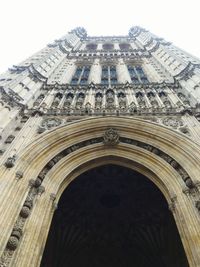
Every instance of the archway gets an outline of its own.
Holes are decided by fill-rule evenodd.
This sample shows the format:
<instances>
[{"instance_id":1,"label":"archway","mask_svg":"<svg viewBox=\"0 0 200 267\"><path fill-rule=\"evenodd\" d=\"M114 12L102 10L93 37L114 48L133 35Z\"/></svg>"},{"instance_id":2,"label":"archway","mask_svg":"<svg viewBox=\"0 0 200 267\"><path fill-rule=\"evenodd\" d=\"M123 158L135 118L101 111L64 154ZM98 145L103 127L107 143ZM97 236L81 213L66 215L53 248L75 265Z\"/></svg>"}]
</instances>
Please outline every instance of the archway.
<instances>
[{"instance_id":1,"label":"archway","mask_svg":"<svg viewBox=\"0 0 200 267\"><path fill-rule=\"evenodd\" d=\"M84 172L101 165L112 164L124 166L139 172L149 178L162 192L171 208L187 257L190 267L195 267L199 265L200 261L199 249L200 245L199 230L199 211L197 205L199 191L200 153L200 146L192 141L187 137L168 128L139 118L109 117L91 118L70 123L43 134L37 138L18 156L14 167L8 170L4 168L1 173L2 180L7 185L0 197L2 203L9 201L9 209L4 210L4 206L0 206L0 222L4 230L4 234L0 236L0 242L3 260L11 262L15 266L40 266L41 261L55 207L64 191L72 181ZM105 134L113 128L118 135L118 143L108 145L104 142ZM16 240L15 249L11 251L7 245L12 241L16 226L19 227L19 234L13 238ZM23 177L13 183L13 179L18 173L22 173ZM26 218L21 217L25 213ZM27 207L27 200L30 205Z\"/></svg>"},{"instance_id":2,"label":"archway","mask_svg":"<svg viewBox=\"0 0 200 267\"><path fill-rule=\"evenodd\" d=\"M128 266L147 267L189 267L174 219L168 208L167 202L163 195L153 182L143 175L136 171L118 165L110 164L91 169L83 173L68 185L61 197L58 204L58 208L55 213L52 222L47 242L40 267L61 267L65 266L72 267L79 267L84 266L98 267L102 266L107 267L113 266L118 267Z\"/></svg>"}]
</instances>

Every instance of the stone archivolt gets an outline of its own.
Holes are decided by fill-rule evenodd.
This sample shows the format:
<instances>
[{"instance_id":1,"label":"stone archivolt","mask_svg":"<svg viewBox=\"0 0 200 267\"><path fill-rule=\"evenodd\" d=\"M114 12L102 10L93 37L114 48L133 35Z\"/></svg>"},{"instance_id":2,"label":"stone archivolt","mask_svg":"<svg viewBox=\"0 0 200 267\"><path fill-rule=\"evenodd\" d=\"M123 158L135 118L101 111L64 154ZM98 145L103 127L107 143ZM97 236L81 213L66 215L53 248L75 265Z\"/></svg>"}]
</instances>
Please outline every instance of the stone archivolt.
<instances>
[{"instance_id":1,"label":"stone archivolt","mask_svg":"<svg viewBox=\"0 0 200 267\"><path fill-rule=\"evenodd\" d=\"M13 170L23 170L23 177L20 182L25 195L27 191L25 184L31 179L30 190L26 199L22 207L16 224L20 226L22 232L27 219L27 227L31 222L32 218L37 217L37 211L40 207L35 203L38 193L40 196L37 202L44 201L45 205L50 205L48 198L53 192L56 197L53 201L58 201L60 195L69 182L75 170L85 164L90 168L90 163L94 158L94 152L97 156L97 160L101 165L101 160L108 157L119 164L125 158L129 159L131 165L136 166L142 172L153 172L153 181L158 186L165 196L170 204L176 191L177 199L177 203L174 211L176 220L180 219L178 214L186 204L185 209L193 209L185 200L182 190L186 188L190 191L196 192L195 198L198 198L198 189L196 182L198 174L197 169L192 171L184 162L195 165L198 160L198 146L193 143L187 138L164 127L137 119L106 117L108 118L91 119L83 120L64 127L57 128L56 132L50 132L41 136L33 144L29 145L24 153L20 155ZM30 235L16 237L11 234L8 244L2 256L2 261L5 261L6 255L10 255L16 251L15 261L19 264L25 264L19 254L27 248L22 248L35 232L32 227ZM104 148L103 139L105 135L109 136L108 140L115 140L114 145ZM179 144L175 147L169 149L173 143L173 139L177 141L177 136L179 139ZM50 215L45 215L42 220L49 220ZM197 200L192 200L194 204L198 208ZM116 141L119 137L119 143L116 147ZM188 216L187 212L181 215L182 216ZM181 210L179 205L180 201L182 203ZM198 220L195 214L193 219ZM101 128L96 124L97 120ZM67 148L63 152L63 146ZM31 211L34 204L36 207ZM73 139L68 137L74 135ZM26 164L31 161L33 164ZM45 147L47 141L49 145ZM109 124L111 128L106 127ZM39 167L35 169L36 164ZM42 170L37 174L39 169ZM53 181L57 181L56 185Z\"/></svg>"}]
</instances>

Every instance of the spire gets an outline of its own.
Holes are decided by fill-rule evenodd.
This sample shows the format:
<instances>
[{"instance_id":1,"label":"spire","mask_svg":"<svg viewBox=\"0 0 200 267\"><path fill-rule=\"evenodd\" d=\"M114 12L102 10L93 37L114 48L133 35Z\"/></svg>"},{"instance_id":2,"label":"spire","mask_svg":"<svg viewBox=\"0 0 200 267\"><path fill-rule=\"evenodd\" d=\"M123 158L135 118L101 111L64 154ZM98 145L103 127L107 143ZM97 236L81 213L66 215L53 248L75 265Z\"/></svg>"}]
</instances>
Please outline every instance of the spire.
<instances>
[{"instance_id":1,"label":"spire","mask_svg":"<svg viewBox=\"0 0 200 267\"><path fill-rule=\"evenodd\" d=\"M132 37L136 37L142 32L147 32L147 30L139 26L134 26L130 28L129 32L129 36Z\"/></svg>"},{"instance_id":2,"label":"spire","mask_svg":"<svg viewBox=\"0 0 200 267\"><path fill-rule=\"evenodd\" d=\"M70 32L71 33L75 33L79 38L83 38L87 37L87 33L85 29L86 28L81 27L77 27Z\"/></svg>"}]
</instances>

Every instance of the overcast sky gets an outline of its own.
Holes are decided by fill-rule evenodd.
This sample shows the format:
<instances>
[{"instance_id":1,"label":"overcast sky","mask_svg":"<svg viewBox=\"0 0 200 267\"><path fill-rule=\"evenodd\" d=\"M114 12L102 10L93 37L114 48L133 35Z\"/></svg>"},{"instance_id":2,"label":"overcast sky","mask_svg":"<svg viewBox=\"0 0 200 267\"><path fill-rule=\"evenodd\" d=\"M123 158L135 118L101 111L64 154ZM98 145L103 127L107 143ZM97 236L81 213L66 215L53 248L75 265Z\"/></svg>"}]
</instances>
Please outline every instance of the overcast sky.
<instances>
[{"instance_id":1,"label":"overcast sky","mask_svg":"<svg viewBox=\"0 0 200 267\"><path fill-rule=\"evenodd\" d=\"M200 0L170 0L164 1L160 0L125 0L121 1L105 0L97 1L93 0L69 0L67 1L61 0L1 0L0 5L1 9L0 20L1 37L0 48L0 73L13 65L16 65L54 40L64 35L69 31L77 26L84 26L89 35L126 35L130 27L136 25L140 25L153 33L170 41L190 53L200 58Z\"/></svg>"}]
</instances>

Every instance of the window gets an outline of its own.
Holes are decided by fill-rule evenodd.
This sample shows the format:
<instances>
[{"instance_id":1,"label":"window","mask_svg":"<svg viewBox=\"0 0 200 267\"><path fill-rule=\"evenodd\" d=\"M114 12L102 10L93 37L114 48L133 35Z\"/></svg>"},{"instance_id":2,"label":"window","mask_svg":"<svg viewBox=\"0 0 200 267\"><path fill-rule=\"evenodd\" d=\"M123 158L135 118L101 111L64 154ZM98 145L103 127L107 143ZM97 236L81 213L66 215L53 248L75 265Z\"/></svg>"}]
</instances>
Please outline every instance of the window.
<instances>
[{"instance_id":1,"label":"window","mask_svg":"<svg viewBox=\"0 0 200 267\"><path fill-rule=\"evenodd\" d=\"M113 85L117 84L118 81L117 80L116 66L103 66L102 69L101 83L104 85Z\"/></svg>"},{"instance_id":2,"label":"window","mask_svg":"<svg viewBox=\"0 0 200 267\"><path fill-rule=\"evenodd\" d=\"M123 43L119 44L120 49L123 50L129 50L130 49L130 45L127 43Z\"/></svg>"},{"instance_id":3,"label":"window","mask_svg":"<svg viewBox=\"0 0 200 267\"><path fill-rule=\"evenodd\" d=\"M114 49L114 45L111 43L105 43L107 44L103 44L103 49L106 50L113 50Z\"/></svg>"},{"instance_id":4,"label":"window","mask_svg":"<svg viewBox=\"0 0 200 267\"><path fill-rule=\"evenodd\" d=\"M90 66L82 66L77 68L75 73L73 77L72 76L71 85L78 85L76 84L84 85L88 83L88 79L90 71Z\"/></svg>"},{"instance_id":5,"label":"window","mask_svg":"<svg viewBox=\"0 0 200 267\"><path fill-rule=\"evenodd\" d=\"M117 79L116 66L111 66L110 69L110 84L112 85L117 84Z\"/></svg>"},{"instance_id":6,"label":"window","mask_svg":"<svg viewBox=\"0 0 200 267\"><path fill-rule=\"evenodd\" d=\"M109 83L109 73L108 66L103 66L102 68L102 72L101 83L104 85L108 85Z\"/></svg>"},{"instance_id":7,"label":"window","mask_svg":"<svg viewBox=\"0 0 200 267\"><path fill-rule=\"evenodd\" d=\"M86 49L91 51L92 49L92 51L97 49L97 44L93 43L89 43L91 44L87 44L86 48L88 48Z\"/></svg>"},{"instance_id":8,"label":"window","mask_svg":"<svg viewBox=\"0 0 200 267\"><path fill-rule=\"evenodd\" d=\"M149 83L149 82L141 66L128 66L128 71L130 75L132 83L137 84L141 84L139 83L145 84Z\"/></svg>"}]
</instances>

